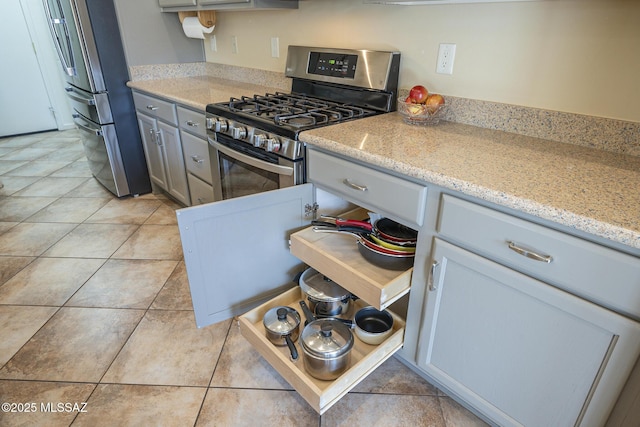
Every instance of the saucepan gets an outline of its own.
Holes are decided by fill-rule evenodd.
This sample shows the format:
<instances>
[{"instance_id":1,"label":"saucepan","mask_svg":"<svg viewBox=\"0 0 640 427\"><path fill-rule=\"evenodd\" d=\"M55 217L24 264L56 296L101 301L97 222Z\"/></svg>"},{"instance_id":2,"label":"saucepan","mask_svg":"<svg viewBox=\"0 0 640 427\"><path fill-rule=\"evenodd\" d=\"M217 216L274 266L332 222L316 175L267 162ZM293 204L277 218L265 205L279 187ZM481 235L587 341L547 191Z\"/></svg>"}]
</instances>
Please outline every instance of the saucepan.
<instances>
[{"instance_id":1,"label":"saucepan","mask_svg":"<svg viewBox=\"0 0 640 427\"><path fill-rule=\"evenodd\" d=\"M354 344L354 339L350 329L337 319L316 319L304 327L301 336L301 344L303 351L303 357L305 369L311 376L323 380L333 380L337 378L348 369L351 357L351 351Z\"/></svg>"},{"instance_id":2,"label":"saucepan","mask_svg":"<svg viewBox=\"0 0 640 427\"><path fill-rule=\"evenodd\" d=\"M371 306L360 309L354 316L356 336L365 343L377 345L383 342L393 331L393 318L389 312L378 310Z\"/></svg>"},{"instance_id":3,"label":"saucepan","mask_svg":"<svg viewBox=\"0 0 640 427\"><path fill-rule=\"evenodd\" d=\"M278 306L270 309L263 317L263 324L266 331L266 335L270 342L278 346L288 346L293 360L298 359L298 352L294 343L299 338L301 319L299 313L293 308L285 306Z\"/></svg>"},{"instance_id":4,"label":"saucepan","mask_svg":"<svg viewBox=\"0 0 640 427\"><path fill-rule=\"evenodd\" d=\"M356 297L326 276L311 268L307 268L301 275L299 279L299 285L308 302L310 310L315 316L322 317L335 317L348 314L352 302Z\"/></svg>"}]
</instances>

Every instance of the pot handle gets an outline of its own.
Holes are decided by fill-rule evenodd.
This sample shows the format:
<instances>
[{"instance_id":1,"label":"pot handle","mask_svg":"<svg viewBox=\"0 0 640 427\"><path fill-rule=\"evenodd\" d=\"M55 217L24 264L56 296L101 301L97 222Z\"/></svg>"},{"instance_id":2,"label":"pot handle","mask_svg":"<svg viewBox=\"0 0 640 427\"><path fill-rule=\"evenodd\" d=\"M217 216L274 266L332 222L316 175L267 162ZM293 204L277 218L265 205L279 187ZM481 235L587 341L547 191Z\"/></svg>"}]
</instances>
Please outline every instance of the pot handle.
<instances>
[{"instance_id":1,"label":"pot handle","mask_svg":"<svg viewBox=\"0 0 640 427\"><path fill-rule=\"evenodd\" d=\"M300 301L299 303L305 315L306 320L305 321L305 326L310 322L316 320L316 318L304 301Z\"/></svg>"},{"instance_id":2,"label":"pot handle","mask_svg":"<svg viewBox=\"0 0 640 427\"><path fill-rule=\"evenodd\" d=\"M291 355L292 360L294 360L294 361L298 359L298 354L297 349L295 345L291 339L290 335L285 335L284 337L287 345L289 348Z\"/></svg>"},{"instance_id":3,"label":"pot handle","mask_svg":"<svg viewBox=\"0 0 640 427\"><path fill-rule=\"evenodd\" d=\"M342 322L346 326L350 329L354 329L355 328L355 324L354 321L346 319L334 317L332 319Z\"/></svg>"},{"instance_id":4,"label":"pot handle","mask_svg":"<svg viewBox=\"0 0 640 427\"><path fill-rule=\"evenodd\" d=\"M293 282L299 285L300 279L305 270L303 270L297 273L296 274L293 279Z\"/></svg>"}]
</instances>

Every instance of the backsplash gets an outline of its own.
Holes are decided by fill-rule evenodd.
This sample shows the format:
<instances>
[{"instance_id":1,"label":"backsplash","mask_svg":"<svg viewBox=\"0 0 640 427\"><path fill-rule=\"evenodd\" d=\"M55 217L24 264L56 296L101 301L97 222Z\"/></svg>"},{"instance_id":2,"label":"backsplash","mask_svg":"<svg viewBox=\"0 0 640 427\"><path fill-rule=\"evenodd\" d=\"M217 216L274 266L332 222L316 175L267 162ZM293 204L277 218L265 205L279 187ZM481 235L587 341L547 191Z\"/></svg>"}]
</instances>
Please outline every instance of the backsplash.
<instances>
[{"instance_id":1,"label":"backsplash","mask_svg":"<svg viewBox=\"0 0 640 427\"><path fill-rule=\"evenodd\" d=\"M583 146L630 155L640 156L640 123L555 111L455 97L445 97L449 106L443 115L445 120L545 139L560 142Z\"/></svg>"},{"instance_id":2,"label":"backsplash","mask_svg":"<svg viewBox=\"0 0 640 427\"><path fill-rule=\"evenodd\" d=\"M280 73L250 68L203 62L200 63L163 64L155 65L133 66L129 69L131 80L149 80L179 78L183 78L199 76L205 76L249 83L280 89L284 91L289 91L291 87L291 80Z\"/></svg>"},{"instance_id":3,"label":"backsplash","mask_svg":"<svg viewBox=\"0 0 640 427\"><path fill-rule=\"evenodd\" d=\"M445 96L448 106L444 115L444 120L513 133L635 156L640 156L640 123L555 111L449 96ZM130 67L131 80L148 80L191 77L203 75L230 80L246 82L281 89L286 92L291 86L291 81L281 73L250 68L205 62L201 63L167 64ZM400 95L404 97L408 94L408 89L399 89Z\"/></svg>"},{"instance_id":4,"label":"backsplash","mask_svg":"<svg viewBox=\"0 0 640 427\"><path fill-rule=\"evenodd\" d=\"M129 66L129 73L132 81L145 80L153 80L191 77L207 75L208 64L205 62L199 62L197 63L158 64L151 65L133 66Z\"/></svg>"}]
</instances>

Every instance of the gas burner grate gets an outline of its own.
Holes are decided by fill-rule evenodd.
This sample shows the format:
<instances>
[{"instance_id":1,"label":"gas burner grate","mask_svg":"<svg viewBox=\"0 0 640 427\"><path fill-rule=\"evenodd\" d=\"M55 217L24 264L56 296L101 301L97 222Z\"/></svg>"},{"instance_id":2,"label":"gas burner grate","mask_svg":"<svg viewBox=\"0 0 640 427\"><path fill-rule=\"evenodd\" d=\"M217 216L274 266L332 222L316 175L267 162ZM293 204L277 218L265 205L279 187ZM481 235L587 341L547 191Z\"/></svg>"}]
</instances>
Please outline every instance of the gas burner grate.
<instances>
[{"instance_id":1,"label":"gas burner grate","mask_svg":"<svg viewBox=\"0 0 640 427\"><path fill-rule=\"evenodd\" d=\"M289 125L297 128L325 124L329 122L329 116L315 111L306 112L295 114L284 114L275 116L274 119L275 123L279 125Z\"/></svg>"},{"instance_id":2,"label":"gas burner grate","mask_svg":"<svg viewBox=\"0 0 640 427\"><path fill-rule=\"evenodd\" d=\"M270 121L279 126L289 126L296 129L307 127L323 125L330 123L336 123L346 120L368 116L376 112L350 104L339 103L311 97L303 94L274 92L262 95L244 96L238 98L232 97L226 107L232 112L251 116Z\"/></svg>"}]
</instances>

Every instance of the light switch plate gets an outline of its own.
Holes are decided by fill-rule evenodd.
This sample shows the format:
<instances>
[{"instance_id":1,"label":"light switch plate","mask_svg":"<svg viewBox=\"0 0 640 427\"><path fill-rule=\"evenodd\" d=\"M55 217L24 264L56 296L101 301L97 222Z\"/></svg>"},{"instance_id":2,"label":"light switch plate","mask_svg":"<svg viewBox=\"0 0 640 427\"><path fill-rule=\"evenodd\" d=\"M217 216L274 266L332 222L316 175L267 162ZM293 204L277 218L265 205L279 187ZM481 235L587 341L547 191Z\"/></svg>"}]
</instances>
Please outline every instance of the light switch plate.
<instances>
[{"instance_id":1,"label":"light switch plate","mask_svg":"<svg viewBox=\"0 0 640 427\"><path fill-rule=\"evenodd\" d=\"M212 52L216 52L217 50L217 42L215 34L210 37L210 49Z\"/></svg>"},{"instance_id":2,"label":"light switch plate","mask_svg":"<svg viewBox=\"0 0 640 427\"><path fill-rule=\"evenodd\" d=\"M233 35L235 36L231 36L231 49L233 54L237 54L238 52L238 43L237 36Z\"/></svg>"}]
</instances>

